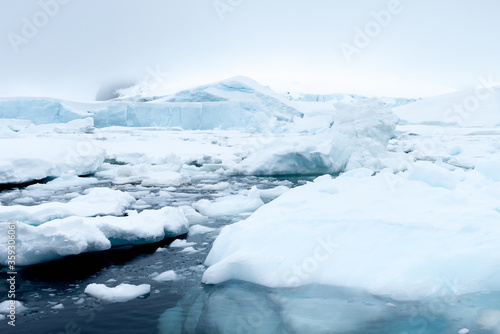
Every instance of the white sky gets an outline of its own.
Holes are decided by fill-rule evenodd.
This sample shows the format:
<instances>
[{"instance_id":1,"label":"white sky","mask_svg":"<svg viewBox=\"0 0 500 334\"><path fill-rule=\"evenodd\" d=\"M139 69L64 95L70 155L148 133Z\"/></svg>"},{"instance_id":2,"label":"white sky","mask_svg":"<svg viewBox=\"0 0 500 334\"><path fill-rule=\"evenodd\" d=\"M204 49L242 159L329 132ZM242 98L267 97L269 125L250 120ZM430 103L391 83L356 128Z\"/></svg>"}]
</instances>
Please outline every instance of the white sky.
<instances>
[{"instance_id":1,"label":"white sky","mask_svg":"<svg viewBox=\"0 0 500 334\"><path fill-rule=\"evenodd\" d=\"M326 93L350 93L393 96L430 96L477 85L480 77L492 76L500 80L500 0L400 0L401 13L392 15L387 26L376 32L367 47L360 48L348 63L340 47L343 42L354 45L355 30L374 22L371 12L387 9L392 0L219 0L224 3L232 3L234 8L221 20L214 7L214 0L67 0L36 34L25 39L15 53L11 40L13 35L23 37L22 29L26 21L33 22L34 16L44 24L41 4L59 0L0 0L0 96L45 96L91 101L102 84L110 81L144 78L150 69L158 68L168 74L163 83L165 88L171 91L191 85L206 83L238 75L248 76L274 89Z\"/></svg>"}]
</instances>

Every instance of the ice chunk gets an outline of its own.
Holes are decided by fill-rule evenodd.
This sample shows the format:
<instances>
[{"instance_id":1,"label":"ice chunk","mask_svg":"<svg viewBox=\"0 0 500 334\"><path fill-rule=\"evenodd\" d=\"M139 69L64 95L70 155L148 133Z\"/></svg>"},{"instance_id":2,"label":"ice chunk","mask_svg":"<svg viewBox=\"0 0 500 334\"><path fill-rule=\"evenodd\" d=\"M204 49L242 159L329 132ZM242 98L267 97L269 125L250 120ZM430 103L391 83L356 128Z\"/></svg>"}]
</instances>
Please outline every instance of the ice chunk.
<instances>
[{"instance_id":1,"label":"ice chunk","mask_svg":"<svg viewBox=\"0 0 500 334\"><path fill-rule=\"evenodd\" d=\"M121 302L126 302L136 298L143 295L150 293L150 285L148 284L135 285L127 284L123 283L115 287L111 288L103 284L92 283L87 286L84 292L94 297L105 301L110 303Z\"/></svg>"},{"instance_id":2,"label":"ice chunk","mask_svg":"<svg viewBox=\"0 0 500 334\"><path fill-rule=\"evenodd\" d=\"M191 236L194 235L208 233L213 231L216 229L205 226L199 225L194 225L189 228L189 233Z\"/></svg>"},{"instance_id":3,"label":"ice chunk","mask_svg":"<svg viewBox=\"0 0 500 334\"><path fill-rule=\"evenodd\" d=\"M157 275L153 277L153 280L160 282L164 282L177 280L178 279L178 275L176 274L174 270L168 270L164 272Z\"/></svg>"},{"instance_id":4,"label":"ice chunk","mask_svg":"<svg viewBox=\"0 0 500 334\"><path fill-rule=\"evenodd\" d=\"M234 279L247 281L271 287L291 287L317 283L327 285L360 288L377 295L390 296L397 300L417 300L429 296L444 287L460 294L488 291L500 291L500 282L494 278L500 275L500 263L497 255L500 251L498 223L500 219L498 204L500 197L500 183L488 182L475 171L464 172L441 169L440 173L447 180L454 180L454 188L444 188L438 183L412 180L412 171L396 174L385 172L370 176L370 171L351 173L366 176L361 178L344 175L335 179L312 183L292 189L259 209L244 221L224 227L214 243L205 263L209 267L203 276L203 283L215 284Z\"/></svg>"},{"instance_id":5,"label":"ice chunk","mask_svg":"<svg viewBox=\"0 0 500 334\"><path fill-rule=\"evenodd\" d=\"M2 302L0 302L0 314L6 315L10 314L11 310L15 308L15 313L18 314L25 312L28 308L24 306L22 302L13 300L6 300Z\"/></svg>"},{"instance_id":6,"label":"ice chunk","mask_svg":"<svg viewBox=\"0 0 500 334\"><path fill-rule=\"evenodd\" d=\"M194 242L187 242L186 240L176 239L169 245L169 247L174 248L182 248L192 246L197 244Z\"/></svg>"},{"instance_id":7,"label":"ice chunk","mask_svg":"<svg viewBox=\"0 0 500 334\"><path fill-rule=\"evenodd\" d=\"M122 191L105 188L93 188L86 190L84 195L75 198L66 203L53 202L32 206L23 206L19 205L9 206L0 206L0 221L6 221L15 220L24 222L33 225L37 225L51 220L73 216L88 217L100 215L121 215L128 206L135 202L135 198L128 194Z\"/></svg>"},{"instance_id":8,"label":"ice chunk","mask_svg":"<svg viewBox=\"0 0 500 334\"><path fill-rule=\"evenodd\" d=\"M248 195L231 195L218 198L214 201L203 199L193 204L193 207L203 215L210 217L214 217L236 215L246 212L251 212L257 209L264 204L256 192Z\"/></svg>"},{"instance_id":9,"label":"ice chunk","mask_svg":"<svg viewBox=\"0 0 500 334\"><path fill-rule=\"evenodd\" d=\"M128 244L144 244L156 242L168 237L174 237L186 233L188 229L188 223L181 208L165 207L159 210L145 210L140 213L129 211L127 217L117 217L109 216L85 218L75 217L53 220L38 226L33 226L22 223L17 223L16 265L24 266L54 260L66 256L86 252L106 250L113 246ZM0 237L0 242L7 243L7 223L0 223L0 229L5 231ZM0 263L6 265L7 261L7 248L0 250Z\"/></svg>"},{"instance_id":10,"label":"ice chunk","mask_svg":"<svg viewBox=\"0 0 500 334\"><path fill-rule=\"evenodd\" d=\"M56 177L71 172L77 175L86 175L95 172L103 163L105 153L103 149L99 147L94 143L85 141L63 139L45 138L37 138L34 140L31 138L18 138L14 139L1 139L0 152L2 159L0 162L0 184L5 184L20 183L43 179L49 177Z\"/></svg>"}]
</instances>

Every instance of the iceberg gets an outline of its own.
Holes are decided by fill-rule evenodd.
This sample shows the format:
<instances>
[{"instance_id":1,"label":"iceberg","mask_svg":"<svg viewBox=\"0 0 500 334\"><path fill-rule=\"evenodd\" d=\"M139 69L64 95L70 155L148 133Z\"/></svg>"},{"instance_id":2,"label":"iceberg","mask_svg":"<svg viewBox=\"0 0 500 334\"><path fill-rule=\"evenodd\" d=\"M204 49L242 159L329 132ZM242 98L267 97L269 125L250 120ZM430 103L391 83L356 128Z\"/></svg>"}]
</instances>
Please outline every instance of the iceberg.
<instances>
[{"instance_id":1,"label":"iceberg","mask_svg":"<svg viewBox=\"0 0 500 334\"><path fill-rule=\"evenodd\" d=\"M273 201L263 206L245 220L223 228L205 262L208 267L202 279L205 284L217 284L234 279L246 281L270 287L295 287L310 284L319 284L362 289L378 296L389 296L395 300L420 300L435 293L444 287L452 289L457 295L488 291L500 291L500 282L495 278L500 275L498 223L500 219L499 201L500 197L500 184L477 171L449 170L429 162L415 162L415 169L395 174L388 168L373 176L374 172L368 169L353 170L333 179L329 176L318 177L315 182L289 190ZM434 176L436 172L446 178L438 183Z\"/></svg>"}]
</instances>

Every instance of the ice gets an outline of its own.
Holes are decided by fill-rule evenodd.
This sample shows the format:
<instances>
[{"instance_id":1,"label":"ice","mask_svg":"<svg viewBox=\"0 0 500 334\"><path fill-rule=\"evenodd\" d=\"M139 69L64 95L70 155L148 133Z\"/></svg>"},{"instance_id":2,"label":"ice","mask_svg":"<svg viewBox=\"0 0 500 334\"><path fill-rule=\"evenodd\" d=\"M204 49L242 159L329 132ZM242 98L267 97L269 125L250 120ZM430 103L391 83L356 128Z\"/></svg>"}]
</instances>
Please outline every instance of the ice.
<instances>
[{"instance_id":1,"label":"ice","mask_svg":"<svg viewBox=\"0 0 500 334\"><path fill-rule=\"evenodd\" d=\"M259 195L263 201L269 201L274 199L285 193L285 192L289 190L289 187L285 186L278 186L273 188L267 189L259 189Z\"/></svg>"},{"instance_id":2,"label":"ice","mask_svg":"<svg viewBox=\"0 0 500 334\"><path fill-rule=\"evenodd\" d=\"M109 249L113 246L129 244L146 244L160 241L167 237L179 236L188 232L188 222L181 208L165 207L158 210L145 210L140 213L133 211L128 211L128 216L122 217L107 216L99 217L70 217L50 221L38 226L32 226L21 222L17 223L16 265L25 266L58 259L65 256L79 254L85 252L100 251ZM0 223L0 229L5 231L0 238L0 242L7 243L7 223ZM7 248L0 250L0 263L5 265L7 261Z\"/></svg>"},{"instance_id":3,"label":"ice","mask_svg":"<svg viewBox=\"0 0 500 334\"><path fill-rule=\"evenodd\" d=\"M397 311L387 312L387 308L382 301L371 296L354 291L339 292L323 287L310 287L303 289L276 291L265 290L261 287L241 282L230 282L226 284L188 291L183 298L175 307L165 311L159 318L159 334L176 333L193 334L199 332L238 333L367 333L376 321L381 321L393 318L398 315Z\"/></svg>"},{"instance_id":4,"label":"ice","mask_svg":"<svg viewBox=\"0 0 500 334\"><path fill-rule=\"evenodd\" d=\"M233 216L246 212L252 212L264 204L259 195L257 190L247 195L231 195L218 198L214 201L210 201L206 199L203 199L193 204L193 207L203 215L210 217Z\"/></svg>"},{"instance_id":5,"label":"ice","mask_svg":"<svg viewBox=\"0 0 500 334\"><path fill-rule=\"evenodd\" d=\"M500 160L482 160L484 161L479 161L475 166L475 170L482 174L493 181L500 182Z\"/></svg>"},{"instance_id":6,"label":"ice","mask_svg":"<svg viewBox=\"0 0 500 334\"><path fill-rule=\"evenodd\" d=\"M9 315L11 310L11 309L8 308L13 306L11 305L15 305L15 310L16 314L20 314L28 310L28 308L24 306L22 302L13 300L6 300L1 302L0 303L0 314L5 315Z\"/></svg>"},{"instance_id":7,"label":"ice","mask_svg":"<svg viewBox=\"0 0 500 334\"><path fill-rule=\"evenodd\" d=\"M51 308L55 310L59 310L64 309L64 305L60 303L58 304L57 304L51 307Z\"/></svg>"},{"instance_id":8,"label":"ice","mask_svg":"<svg viewBox=\"0 0 500 334\"><path fill-rule=\"evenodd\" d=\"M59 123L66 123L70 121L91 117L96 127L121 126L144 127L152 126L171 127L179 127L185 130L229 129L251 129L261 131L269 128L269 123L272 119L289 120L294 116L301 116L301 113L288 104L285 98L247 78L240 77L178 93L177 95L147 102L142 102L137 99L127 99L103 102L84 103L45 98L0 98L0 118L29 120L36 124Z\"/></svg>"},{"instance_id":9,"label":"ice","mask_svg":"<svg viewBox=\"0 0 500 334\"><path fill-rule=\"evenodd\" d=\"M37 138L34 140L31 138L10 138L6 139L1 139L0 152L2 159L0 163L0 184L7 184L20 183L43 179L49 177L56 177L70 172L77 175L86 175L95 172L103 163L105 152L100 148L90 143L77 140L46 138Z\"/></svg>"},{"instance_id":10,"label":"ice","mask_svg":"<svg viewBox=\"0 0 500 334\"><path fill-rule=\"evenodd\" d=\"M429 98L409 104L397 107L393 110L400 118L411 124L431 124L447 126L453 125L465 127L479 126L480 127L493 127L500 124L500 113L498 112L500 105L500 86L495 87L479 87L473 90L467 90L455 93Z\"/></svg>"},{"instance_id":11,"label":"ice","mask_svg":"<svg viewBox=\"0 0 500 334\"><path fill-rule=\"evenodd\" d=\"M127 284L123 283L115 287L111 288L103 284L92 283L87 286L84 292L88 294L93 297L103 300L110 303L122 302L126 302L132 300L136 298L150 293L150 285L148 284L135 285Z\"/></svg>"},{"instance_id":12,"label":"ice","mask_svg":"<svg viewBox=\"0 0 500 334\"><path fill-rule=\"evenodd\" d=\"M215 230L214 228L209 227L196 224L198 225L194 225L189 228L189 233L191 236L199 234L203 234L211 232Z\"/></svg>"},{"instance_id":13,"label":"ice","mask_svg":"<svg viewBox=\"0 0 500 334\"><path fill-rule=\"evenodd\" d=\"M181 250L182 253L193 254L199 252L199 250L198 250L193 247L187 247Z\"/></svg>"},{"instance_id":14,"label":"ice","mask_svg":"<svg viewBox=\"0 0 500 334\"><path fill-rule=\"evenodd\" d=\"M184 184L188 184L191 182L190 178L186 174L177 172L181 166L174 166L166 164L158 165L153 165L139 164L137 165L128 165L105 171L98 172L96 175L103 177L110 178L114 184L139 184L145 187L154 187L152 186L162 187L179 186Z\"/></svg>"},{"instance_id":15,"label":"ice","mask_svg":"<svg viewBox=\"0 0 500 334\"><path fill-rule=\"evenodd\" d=\"M335 122L331 128L325 128L320 132L311 134L293 135L269 139L264 145L253 152L234 168L235 173L254 175L305 175L331 173L336 173L361 167L366 167L378 170L386 166L381 159L387 154L387 142L394 136L394 132L398 119L377 100L370 100L356 105L339 105L335 118Z\"/></svg>"},{"instance_id":16,"label":"ice","mask_svg":"<svg viewBox=\"0 0 500 334\"><path fill-rule=\"evenodd\" d=\"M231 185L227 182L220 182L222 183L212 184L203 185L200 190L216 191L220 191L228 189L230 186Z\"/></svg>"},{"instance_id":17,"label":"ice","mask_svg":"<svg viewBox=\"0 0 500 334\"><path fill-rule=\"evenodd\" d=\"M160 282L164 282L173 281L178 279L178 275L176 274L174 270L168 270L164 272L157 275L153 277L153 280Z\"/></svg>"},{"instance_id":18,"label":"ice","mask_svg":"<svg viewBox=\"0 0 500 334\"><path fill-rule=\"evenodd\" d=\"M492 331L495 333L500 333L500 310L497 310L489 309L487 310L483 310L479 315L476 321L476 322L480 327L481 329L486 330Z\"/></svg>"},{"instance_id":19,"label":"ice","mask_svg":"<svg viewBox=\"0 0 500 334\"><path fill-rule=\"evenodd\" d=\"M194 242L187 242L186 240L176 239L169 245L169 247L174 248L182 248L196 245L196 243Z\"/></svg>"},{"instance_id":20,"label":"ice","mask_svg":"<svg viewBox=\"0 0 500 334\"><path fill-rule=\"evenodd\" d=\"M256 211L246 220L223 228L204 263L209 267L203 276L203 283L215 284L234 279L247 281L271 287L295 287L314 283L363 289L375 295L389 296L395 300L419 300L435 293L444 286L451 287L456 294L500 290L500 283L495 279L500 273L498 234L500 183L491 181L476 171L449 170L423 162L414 164L420 172L417 179L411 170L396 174L386 169L372 177L373 171L365 169L351 171L335 179L325 175L312 183L292 189ZM434 172L439 172L453 187L444 187L435 180Z\"/></svg>"},{"instance_id":21,"label":"ice","mask_svg":"<svg viewBox=\"0 0 500 334\"><path fill-rule=\"evenodd\" d=\"M135 203L135 198L124 192L107 188L92 188L85 190L84 195L74 198L67 203L53 202L30 206L13 205L11 206L0 206L0 221L18 220L31 225L38 225L47 221L71 216L90 217L100 215L120 215L124 213L126 208Z\"/></svg>"}]
</instances>

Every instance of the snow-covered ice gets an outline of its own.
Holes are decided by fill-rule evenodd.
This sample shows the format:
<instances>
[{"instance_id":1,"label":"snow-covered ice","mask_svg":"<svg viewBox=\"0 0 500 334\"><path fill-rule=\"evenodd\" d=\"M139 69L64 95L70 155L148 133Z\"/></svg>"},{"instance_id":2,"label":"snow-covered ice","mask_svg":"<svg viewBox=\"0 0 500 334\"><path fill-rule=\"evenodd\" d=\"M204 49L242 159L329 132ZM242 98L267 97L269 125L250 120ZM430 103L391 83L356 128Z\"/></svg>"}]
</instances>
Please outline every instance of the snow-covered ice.
<instances>
[{"instance_id":1,"label":"snow-covered ice","mask_svg":"<svg viewBox=\"0 0 500 334\"><path fill-rule=\"evenodd\" d=\"M108 287L103 284L99 284L93 283L86 286L85 292L91 296L105 301L111 303L122 302L126 302L130 300L134 299L140 296L150 293L151 286L148 284L135 285L127 284L123 283L115 287Z\"/></svg>"},{"instance_id":2,"label":"snow-covered ice","mask_svg":"<svg viewBox=\"0 0 500 334\"><path fill-rule=\"evenodd\" d=\"M0 206L0 221L6 222L12 220L20 221L27 224L36 225L52 220L72 216L89 217L101 215L122 215L125 211L125 209L135 202L135 198L124 192L107 188L92 188L86 190L83 195L77 197L72 199L67 203L53 202L30 206L15 205L9 206Z\"/></svg>"},{"instance_id":3,"label":"snow-covered ice","mask_svg":"<svg viewBox=\"0 0 500 334\"><path fill-rule=\"evenodd\" d=\"M145 210L140 213L133 211L128 211L128 216L122 217L109 216L95 217L71 217L53 220L37 226L32 226L21 222L17 223L17 255L16 262L19 267L58 259L65 256L78 254L86 252L107 250L114 246L129 244L146 244L160 241L167 237L174 237L188 232L188 222L181 208L165 207L158 210ZM0 223L0 229L6 231L0 237L0 242L7 243L7 223ZM3 248L0 252L0 262L5 265L7 261L7 249Z\"/></svg>"},{"instance_id":4,"label":"snow-covered ice","mask_svg":"<svg viewBox=\"0 0 500 334\"><path fill-rule=\"evenodd\" d=\"M76 139L48 138L35 138L26 137L24 138L1 138L0 153L2 159L0 162L0 184L11 184L27 182L35 180L40 180L49 177L56 177L71 172L77 175L87 175L93 173L102 165L105 155L104 150L89 142Z\"/></svg>"},{"instance_id":5,"label":"snow-covered ice","mask_svg":"<svg viewBox=\"0 0 500 334\"><path fill-rule=\"evenodd\" d=\"M428 162L419 162L406 172L395 174L390 170L385 170L372 177L373 171L367 169L355 170L337 178L321 177L314 182L291 190L258 210L246 220L223 228L206 260L208 267L202 281L214 285L234 278L272 287L293 287L312 283L361 288L377 295L388 295L400 300L417 300L433 294L443 286L451 284L457 294L494 290L500 290L500 283L494 278L500 275L499 247L496 241L500 236L498 227L499 217L500 185L477 171L449 170ZM435 174L443 176L437 180Z\"/></svg>"},{"instance_id":6,"label":"snow-covered ice","mask_svg":"<svg viewBox=\"0 0 500 334\"><path fill-rule=\"evenodd\" d=\"M164 282L173 281L178 279L178 275L176 274L174 270L168 270L166 271L154 276L153 279L154 280L160 282Z\"/></svg>"},{"instance_id":7,"label":"snow-covered ice","mask_svg":"<svg viewBox=\"0 0 500 334\"><path fill-rule=\"evenodd\" d=\"M246 212L252 212L264 204L264 203L261 199L257 190L256 190L246 195L230 195L218 198L214 201L203 199L193 204L193 207L203 215L210 217L216 217L234 215Z\"/></svg>"}]
</instances>

